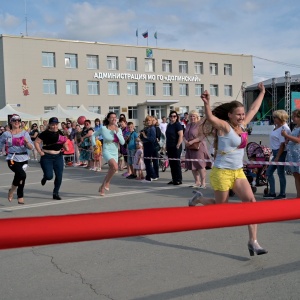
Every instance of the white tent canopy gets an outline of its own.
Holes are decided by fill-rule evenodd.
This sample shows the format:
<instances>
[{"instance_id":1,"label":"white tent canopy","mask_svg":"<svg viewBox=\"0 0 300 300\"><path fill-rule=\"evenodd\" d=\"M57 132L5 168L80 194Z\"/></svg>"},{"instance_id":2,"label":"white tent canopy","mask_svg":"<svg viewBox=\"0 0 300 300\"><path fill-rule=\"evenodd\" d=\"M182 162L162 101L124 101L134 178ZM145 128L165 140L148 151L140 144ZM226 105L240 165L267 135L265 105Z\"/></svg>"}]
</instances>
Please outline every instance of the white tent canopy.
<instances>
[{"instance_id":1,"label":"white tent canopy","mask_svg":"<svg viewBox=\"0 0 300 300\"><path fill-rule=\"evenodd\" d=\"M71 119L72 117L72 111L70 111L63 109L61 105L59 103L54 109L50 111L39 116L39 118L43 119L44 120L48 120L52 117L56 117L61 120L64 119L64 120L67 118Z\"/></svg>"},{"instance_id":2,"label":"white tent canopy","mask_svg":"<svg viewBox=\"0 0 300 300\"><path fill-rule=\"evenodd\" d=\"M105 116L95 113L89 111L82 105L77 109L71 110L67 110L63 108L59 103L54 109L50 111L39 116L39 118L48 120L52 117L57 117L60 121L64 120L68 118L72 120L77 120L78 117L83 116L84 116L92 121L98 117L101 121L104 117Z\"/></svg>"},{"instance_id":3,"label":"white tent canopy","mask_svg":"<svg viewBox=\"0 0 300 300\"><path fill-rule=\"evenodd\" d=\"M76 119L81 116L85 116L87 118L85 119L90 119L91 121L97 118L98 118L103 121L104 117L103 115L92 112L86 109L84 105L81 105L78 109L74 110L68 110L68 111L73 117L73 119Z\"/></svg>"},{"instance_id":4,"label":"white tent canopy","mask_svg":"<svg viewBox=\"0 0 300 300\"><path fill-rule=\"evenodd\" d=\"M32 121L39 120L40 117L38 116L33 115L15 110L11 105L8 104L0 110L0 121L8 121L8 115L18 114L21 118L22 120L27 121Z\"/></svg>"}]
</instances>

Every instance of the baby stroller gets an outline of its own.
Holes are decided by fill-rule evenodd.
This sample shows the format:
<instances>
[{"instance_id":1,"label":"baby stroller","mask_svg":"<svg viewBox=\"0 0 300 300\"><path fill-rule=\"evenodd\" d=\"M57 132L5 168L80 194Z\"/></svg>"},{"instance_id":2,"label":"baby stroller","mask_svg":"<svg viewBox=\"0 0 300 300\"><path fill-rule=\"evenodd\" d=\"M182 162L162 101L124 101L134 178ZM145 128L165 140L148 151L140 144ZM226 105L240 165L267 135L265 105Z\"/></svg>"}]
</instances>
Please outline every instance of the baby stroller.
<instances>
[{"instance_id":1,"label":"baby stroller","mask_svg":"<svg viewBox=\"0 0 300 300\"><path fill-rule=\"evenodd\" d=\"M265 165L253 164L249 163L244 166L244 171L254 194L257 190L257 186L267 186L266 191L268 190L268 183L266 175L266 171L269 165ZM269 161L271 156L272 152L270 148L259 144L254 142L249 142L246 147L246 151L247 157L249 161L264 162Z\"/></svg>"}]
</instances>

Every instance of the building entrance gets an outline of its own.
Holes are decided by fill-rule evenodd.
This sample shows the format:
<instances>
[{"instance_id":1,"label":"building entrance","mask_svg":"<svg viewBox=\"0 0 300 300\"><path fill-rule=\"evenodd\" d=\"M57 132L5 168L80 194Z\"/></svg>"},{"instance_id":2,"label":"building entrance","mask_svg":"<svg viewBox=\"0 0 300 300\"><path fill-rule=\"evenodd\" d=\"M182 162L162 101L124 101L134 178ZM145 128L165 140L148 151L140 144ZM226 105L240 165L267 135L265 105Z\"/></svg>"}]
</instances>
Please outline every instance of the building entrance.
<instances>
[{"instance_id":1,"label":"building entrance","mask_svg":"<svg viewBox=\"0 0 300 300\"><path fill-rule=\"evenodd\" d=\"M148 106L147 109L147 114L151 116L156 116L158 120L162 118L162 116L166 116L167 112L167 106L165 105L163 106Z\"/></svg>"}]
</instances>

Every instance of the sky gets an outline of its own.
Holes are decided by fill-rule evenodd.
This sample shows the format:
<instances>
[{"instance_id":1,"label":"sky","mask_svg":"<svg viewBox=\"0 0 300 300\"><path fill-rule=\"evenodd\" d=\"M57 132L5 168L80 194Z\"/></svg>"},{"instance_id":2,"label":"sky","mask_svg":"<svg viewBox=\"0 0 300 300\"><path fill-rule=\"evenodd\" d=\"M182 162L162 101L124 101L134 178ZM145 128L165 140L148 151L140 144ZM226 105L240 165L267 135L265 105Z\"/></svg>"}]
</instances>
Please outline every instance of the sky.
<instances>
[{"instance_id":1,"label":"sky","mask_svg":"<svg viewBox=\"0 0 300 300\"><path fill-rule=\"evenodd\" d=\"M300 24L299 20L300 0L255 0L251 1L235 0L128 0L88 0L84 1L68 0L0 0L0 34L15 35L25 35L39 37L101 42L106 43L147 46L147 39L143 38L142 33L148 30L149 35L148 42L149 47L158 47L238 54L253 55L254 74L253 83L275 77L285 76L285 71L290 71L291 75L300 74ZM153 36L157 31L157 41ZM138 29L138 38L135 36Z\"/></svg>"}]
</instances>

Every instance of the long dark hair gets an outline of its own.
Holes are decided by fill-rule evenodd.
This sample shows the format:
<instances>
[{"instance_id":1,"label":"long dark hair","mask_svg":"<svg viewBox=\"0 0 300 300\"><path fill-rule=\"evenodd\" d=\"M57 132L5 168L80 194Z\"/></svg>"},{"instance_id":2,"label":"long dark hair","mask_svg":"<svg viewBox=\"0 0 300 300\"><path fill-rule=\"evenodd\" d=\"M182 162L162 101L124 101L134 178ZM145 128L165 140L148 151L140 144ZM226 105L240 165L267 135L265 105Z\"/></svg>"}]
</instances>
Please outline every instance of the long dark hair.
<instances>
[{"instance_id":1,"label":"long dark hair","mask_svg":"<svg viewBox=\"0 0 300 300\"><path fill-rule=\"evenodd\" d=\"M109 124L109 120L108 120L112 114L116 115L116 113L114 112L109 112L106 116L104 120L103 121L103 125L106 126Z\"/></svg>"},{"instance_id":2,"label":"long dark hair","mask_svg":"<svg viewBox=\"0 0 300 300\"><path fill-rule=\"evenodd\" d=\"M234 110L239 107L244 107L244 105L240 102L235 100L228 103L224 103L218 106L212 110L212 114L218 118L225 121L229 121L229 118L228 113L233 113ZM211 126L211 130L210 135L211 133L214 137L214 142L215 156L216 158L218 146L218 137L216 128L215 128Z\"/></svg>"},{"instance_id":3,"label":"long dark hair","mask_svg":"<svg viewBox=\"0 0 300 300\"><path fill-rule=\"evenodd\" d=\"M240 102L235 100L228 103L225 103L218 106L212 110L212 114L220 119L227 121L229 120L228 113L232 113L234 110L235 109L239 107L244 107L244 105Z\"/></svg>"}]
</instances>

